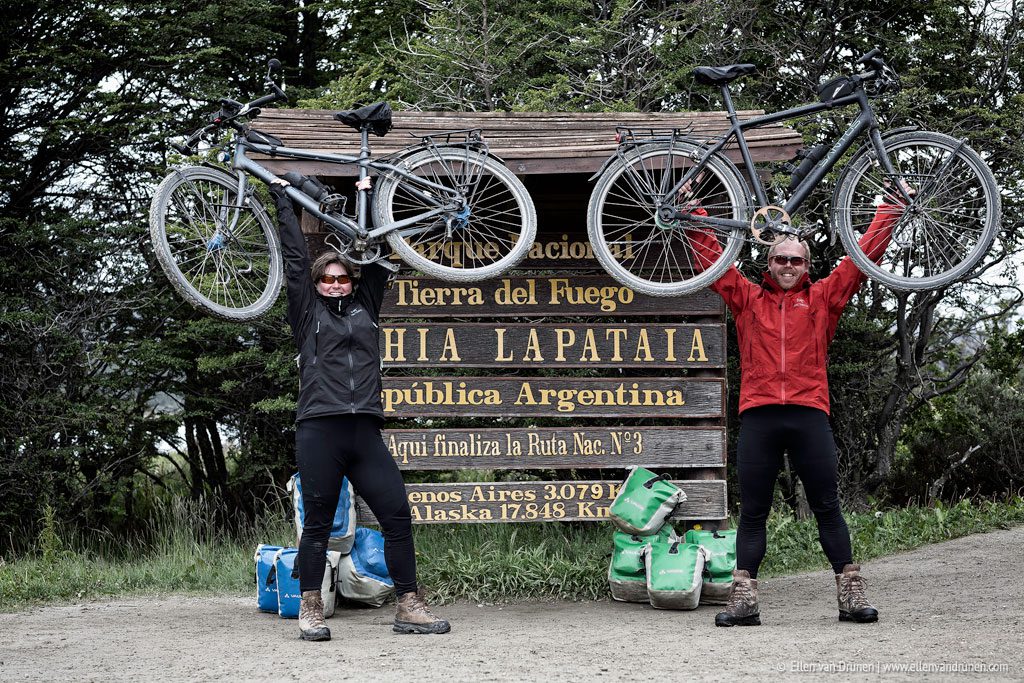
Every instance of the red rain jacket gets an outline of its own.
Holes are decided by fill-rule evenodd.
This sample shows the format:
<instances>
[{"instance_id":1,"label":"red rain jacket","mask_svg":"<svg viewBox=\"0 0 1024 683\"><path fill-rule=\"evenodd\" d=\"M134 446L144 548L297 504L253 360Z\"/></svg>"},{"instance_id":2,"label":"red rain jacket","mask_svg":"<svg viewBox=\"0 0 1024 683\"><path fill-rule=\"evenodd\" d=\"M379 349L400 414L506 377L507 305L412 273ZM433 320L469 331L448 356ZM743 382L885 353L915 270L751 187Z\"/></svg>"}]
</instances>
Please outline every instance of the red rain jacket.
<instances>
[{"instance_id":1,"label":"red rain jacket","mask_svg":"<svg viewBox=\"0 0 1024 683\"><path fill-rule=\"evenodd\" d=\"M709 288L721 295L734 317L740 350L741 376L739 412L762 405L792 404L818 408L829 414L830 405L826 368L828 347L835 333L839 317L848 302L867 279L847 256L828 277L812 283L807 274L790 290L782 290L766 270L761 286L746 279L734 265ZM880 205L860 245L864 252L877 262L888 246L893 225L902 212L902 206ZM711 260L702 261L701 254L720 253L717 240L705 232L693 230L687 233L698 265L710 266Z\"/></svg>"}]
</instances>

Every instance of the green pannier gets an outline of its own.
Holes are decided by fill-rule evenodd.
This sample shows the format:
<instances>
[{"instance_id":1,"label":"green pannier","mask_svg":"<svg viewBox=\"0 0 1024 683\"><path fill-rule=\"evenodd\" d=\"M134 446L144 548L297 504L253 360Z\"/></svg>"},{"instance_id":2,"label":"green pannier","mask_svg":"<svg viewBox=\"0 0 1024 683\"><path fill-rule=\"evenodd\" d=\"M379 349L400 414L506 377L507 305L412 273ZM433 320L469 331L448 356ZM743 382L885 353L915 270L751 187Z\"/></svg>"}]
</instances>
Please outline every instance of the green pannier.
<instances>
[{"instance_id":1,"label":"green pannier","mask_svg":"<svg viewBox=\"0 0 1024 683\"><path fill-rule=\"evenodd\" d=\"M643 556L644 548L654 541L665 542L678 539L671 525L665 524L655 536L639 536L619 531L613 532L613 550L608 572L609 587L614 600L629 602L648 602L646 571Z\"/></svg>"},{"instance_id":2,"label":"green pannier","mask_svg":"<svg viewBox=\"0 0 1024 683\"><path fill-rule=\"evenodd\" d=\"M698 606L703 583L702 578L706 555L704 549L697 545L676 540L672 542L653 542L645 550L648 598L654 608L692 610Z\"/></svg>"},{"instance_id":3,"label":"green pannier","mask_svg":"<svg viewBox=\"0 0 1024 683\"><path fill-rule=\"evenodd\" d=\"M686 499L685 494L674 484L666 480L668 475L657 475L650 471L641 467L632 467L609 510L611 519L618 528L626 533L644 536L651 535L657 532L678 504Z\"/></svg>"},{"instance_id":4,"label":"green pannier","mask_svg":"<svg viewBox=\"0 0 1024 683\"><path fill-rule=\"evenodd\" d=\"M685 533L685 542L700 545L706 551L706 560L703 586L700 600L701 604L723 605L727 603L733 580L733 572L736 568L736 530L715 531L690 529Z\"/></svg>"}]
</instances>

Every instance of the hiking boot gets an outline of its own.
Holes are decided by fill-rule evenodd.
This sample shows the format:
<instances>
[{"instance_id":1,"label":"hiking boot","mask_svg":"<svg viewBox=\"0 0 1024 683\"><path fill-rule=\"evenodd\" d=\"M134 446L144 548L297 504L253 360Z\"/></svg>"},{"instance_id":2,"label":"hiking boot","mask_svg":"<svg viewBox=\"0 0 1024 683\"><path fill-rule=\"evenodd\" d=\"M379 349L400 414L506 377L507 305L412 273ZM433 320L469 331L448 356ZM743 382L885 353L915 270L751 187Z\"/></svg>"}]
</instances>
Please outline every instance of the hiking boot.
<instances>
[{"instance_id":1,"label":"hiking boot","mask_svg":"<svg viewBox=\"0 0 1024 683\"><path fill-rule=\"evenodd\" d=\"M323 603L320 590L302 591L299 615L300 639L308 641L327 641L331 639L330 629L325 624Z\"/></svg>"},{"instance_id":2,"label":"hiking boot","mask_svg":"<svg viewBox=\"0 0 1024 683\"><path fill-rule=\"evenodd\" d=\"M860 574L860 566L856 564L848 564L843 567L842 573L836 575L837 595L840 621L851 621L861 623L877 622L878 612L867 600L865 593L866 581Z\"/></svg>"},{"instance_id":3,"label":"hiking boot","mask_svg":"<svg viewBox=\"0 0 1024 683\"><path fill-rule=\"evenodd\" d=\"M403 593L397 600L396 613L393 629L396 633L440 634L450 632L449 622L432 614L423 598L422 589L420 591Z\"/></svg>"},{"instance_id":4,"label":"hiking boot","mask_svg":"<svg viewBox=\"0 0 1024 683\"><path fill-rule=\"evenodd\" d=\"M759 610L757 593L758 587L758 580L750 578L749 572L745 570L734 570L733 575L733 581L725 611L718 613L715 618L715 626L728 627L736 625L746 626L753 625L760 625Z\"/></svg>"}]
</instances>

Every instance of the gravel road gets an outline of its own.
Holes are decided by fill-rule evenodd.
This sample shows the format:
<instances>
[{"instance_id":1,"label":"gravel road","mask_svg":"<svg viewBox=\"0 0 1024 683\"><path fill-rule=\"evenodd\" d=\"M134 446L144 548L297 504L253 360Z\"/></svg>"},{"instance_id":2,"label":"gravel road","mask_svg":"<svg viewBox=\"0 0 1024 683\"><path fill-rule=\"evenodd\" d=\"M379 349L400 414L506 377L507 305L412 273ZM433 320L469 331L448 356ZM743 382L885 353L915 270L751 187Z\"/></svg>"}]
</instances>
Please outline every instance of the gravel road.
<instances>
[{"instance_id":1,"label":"gravel road","mask_svg":"<svg viewBox=\"0 0 1024 683\"><path fill-rule=\"evenodd\" d=\"M602 602L487 605L462 602L438 609L454 623L451 634L440 636L395 635L389 630L393 607L341 611L328 621L335 639L327 643L299 642L296 622L256 612L252 596L155 596L39 608L0 615L0 680L242 680L477 681L710 680L820 678L822 672L841 672L860 680L947 680L978 677L987 680L1024 680L1024 603L1017 573L1024 557L1024 527L956 539L866 564L869 597L882 613L880 623L863 625L837 622L833 576L823 571L761 581L762 627L715 629L713 606L690 612L658 611L642 605Z\"/></svg>"}]
</instances>

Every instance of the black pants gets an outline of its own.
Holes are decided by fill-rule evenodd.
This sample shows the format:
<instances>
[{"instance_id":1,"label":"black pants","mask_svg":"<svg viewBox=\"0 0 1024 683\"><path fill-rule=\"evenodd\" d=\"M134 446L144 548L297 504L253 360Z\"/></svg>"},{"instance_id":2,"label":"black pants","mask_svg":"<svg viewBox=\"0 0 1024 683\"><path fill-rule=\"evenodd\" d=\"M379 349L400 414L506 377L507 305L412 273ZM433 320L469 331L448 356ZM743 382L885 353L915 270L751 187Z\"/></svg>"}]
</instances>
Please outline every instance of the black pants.
<instances>
[{"instance_id":1,"label":"black pants","mask_svg":"<svg viewBox=\"0 0 1024 683\"><path fill-rule=\"evenodd\" d=\"M301 481L305 519L297 558L301 591L319 590L322 583L328 541L339 498L342 478L346 476L377 518L385 540L384 549L385 560L398 595L417 590L415 557L410 509L402 476L380 433L378 418L371 415L347 414L304 419L297 424L296 452Z\"/></svg>"},{"instance_id":2,"label":"black pants","mask_svg":"<svg viewBox=\"0 0 1024 683\"><path fill-rule=\"evenodd\" d=\"M835 443L826 413L818 409L793 405L771 405L748 409L742 413L737 455L740 496L740 520L737 535L737 569L748 571L754 579L766 551L766 523L773 501L776 478L783 465L783 453L788 452L791 467L802 481L809 505L817 521L820 543L836 574L841 573L843 566L852 562L852 549L848 528L841 512L838 494L838 467Z\"/></svg>"}]
</instances>

